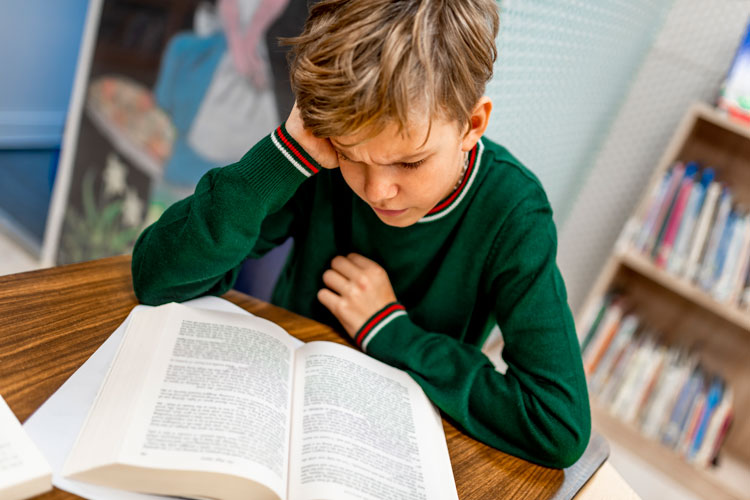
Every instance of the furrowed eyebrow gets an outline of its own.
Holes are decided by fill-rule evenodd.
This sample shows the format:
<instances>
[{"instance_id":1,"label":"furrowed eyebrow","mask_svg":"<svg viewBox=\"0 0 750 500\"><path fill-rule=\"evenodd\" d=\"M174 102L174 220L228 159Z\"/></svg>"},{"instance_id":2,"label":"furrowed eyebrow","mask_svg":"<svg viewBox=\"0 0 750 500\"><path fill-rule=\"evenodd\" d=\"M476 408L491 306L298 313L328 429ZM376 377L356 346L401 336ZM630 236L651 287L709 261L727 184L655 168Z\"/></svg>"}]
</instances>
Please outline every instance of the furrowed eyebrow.
<instances>
[{"instance_id":1,"label":"furrowed eyebrow","mask_svg":"<svg viewBox=\"0 0 750 500\"><path fill-rule=\"evenodd\" d=\"M399 159L390 163L390 164L409 163L414 163L426 159L434 153L427 151L421 151L405 157ZM347 148L336 141L332 139L329 139L333 146L337 150L346 157L350 157L350 155L347 151Z\"/></svg>"}]
</instances>

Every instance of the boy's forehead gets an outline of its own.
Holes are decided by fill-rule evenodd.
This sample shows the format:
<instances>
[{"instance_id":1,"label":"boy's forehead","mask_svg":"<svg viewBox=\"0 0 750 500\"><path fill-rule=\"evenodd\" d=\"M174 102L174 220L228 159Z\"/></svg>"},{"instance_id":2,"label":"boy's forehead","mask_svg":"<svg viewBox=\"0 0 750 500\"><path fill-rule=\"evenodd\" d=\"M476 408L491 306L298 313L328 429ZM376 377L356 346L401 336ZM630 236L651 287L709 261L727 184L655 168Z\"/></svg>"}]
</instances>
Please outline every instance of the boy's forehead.
<instances>
[{"instance_id":1,"label":"boy's forehead","mask_svg":"<svg viewBox=\"0 0 750 500\"><path fill-rule=\"evenodd\" d=\"M364 132L344 136L330 137L331 142L341 150L355 153L359 151L378 151L381 156L398 156L394 160L403 160L405 156L416 156L433 150L441 142L447 139L446 134L455 128L439 119L433 119L431 124L428 119L410 120L407 127L400 131L396 123L390 123L381 131L375 134Z\"/></svg>"}]
</instances>

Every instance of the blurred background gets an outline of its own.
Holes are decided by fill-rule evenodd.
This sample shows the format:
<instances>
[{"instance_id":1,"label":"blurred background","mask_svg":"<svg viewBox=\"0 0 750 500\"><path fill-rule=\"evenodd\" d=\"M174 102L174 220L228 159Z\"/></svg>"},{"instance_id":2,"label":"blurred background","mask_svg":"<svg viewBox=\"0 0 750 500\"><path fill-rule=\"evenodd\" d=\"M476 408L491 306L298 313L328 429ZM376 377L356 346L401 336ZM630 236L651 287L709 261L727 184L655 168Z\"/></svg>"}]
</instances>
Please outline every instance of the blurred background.
<instances>
[{"instance_id":1,"label":"blurred background","mask_svg":"<svg viewBox=\"0 0 750 500\"><path fill-rule=\"evenodd\" d=\"M138 233L170 204L188 194L205 170L233 162L286 117L292 105L284 53L275 40L298 33L308 12L306 0L59 0L3 0L0 9L0 275L129 252ZM567 284L571 308L577 313L610 255L620 232L646 190L657 164L683 116L695 101L715 105L747 26L750 2L739 0L559 0L501 0L501 25L495 75L486 92L495 101L488 137L506 146L541 178L552 205L559 234L558 262ZM697 499L706 489L685 487L679 475L662 472L638 454L610 439L613 465L644 499ZM238 289L267 300L291 241L259 261L247 264L238 282Z\"/></svg>"}]
</instances>

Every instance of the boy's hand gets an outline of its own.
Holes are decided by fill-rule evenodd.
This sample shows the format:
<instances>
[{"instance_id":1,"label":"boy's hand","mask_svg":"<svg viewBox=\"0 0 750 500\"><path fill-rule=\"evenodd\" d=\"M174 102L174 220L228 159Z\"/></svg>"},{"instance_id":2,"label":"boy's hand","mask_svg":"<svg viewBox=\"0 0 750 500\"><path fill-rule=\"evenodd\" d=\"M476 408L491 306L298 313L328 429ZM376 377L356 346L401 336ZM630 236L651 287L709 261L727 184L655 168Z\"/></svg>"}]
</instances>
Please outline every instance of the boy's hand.
<instances>
[{"instance_id":1,"label":"boy's hand","mask_svg":"<svg viewBox=\"0 0 750 500\"><path fill-rule=\"evenodd\" d=\"M338 168L338 156L330 141L326 138L319 138L315 136L305 127L298 108L296 102L285 125L288 132L305 150L309 154L323 167L329 169L333 169Z\"/></svg>"},{"instance_id":2,"label":"boy's hand","mask_svg":"<svg viewBox=\"0 0 750 500\"><path fill-rule=\"evenodd\" d=\"M349 335L353 336L372 315L389 303L397 300L386 272L382 267L373 261L358 254L351 253L347 256L337 256L332 260L331 268L323 273L323 281L328 288L321 289L317 295L319 301L331 311L344 327Z\"/></svg>"}]
</instances>

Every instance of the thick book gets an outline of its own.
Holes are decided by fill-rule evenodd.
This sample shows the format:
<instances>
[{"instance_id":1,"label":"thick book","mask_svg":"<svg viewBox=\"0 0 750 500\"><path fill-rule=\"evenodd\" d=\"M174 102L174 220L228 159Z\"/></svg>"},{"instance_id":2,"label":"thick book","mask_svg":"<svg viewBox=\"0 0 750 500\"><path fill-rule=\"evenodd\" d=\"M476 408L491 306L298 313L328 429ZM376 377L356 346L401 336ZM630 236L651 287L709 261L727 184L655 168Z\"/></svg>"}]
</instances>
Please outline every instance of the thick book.
<instances>
[{"instance_id":1,"label":"thick book","mask_svg":"<svg viewBox=\"0 0 750 500\"><path fill-rule=\"evenodd\" d=\"M416 383L407 374L348 347L326 341L302 344L269 320L233 313L204 310L177 304L134 311L117 353L62 471L71 479L127 490L176 496L224 499L377 499L381 498L456 499L457 494L440 415Z\"/></svg>"},{"instance_id":2,"label":"thick book","mask_svg":"<svg viewBox=\"0 0 750 500\"><path fill-rule=\"evenodd\" d=\"M51 472L49 465L34 444L2 397L0 397L0 498L4 500L21 500L35 496L52 489Z\"/></svg>"}]
</instances>

